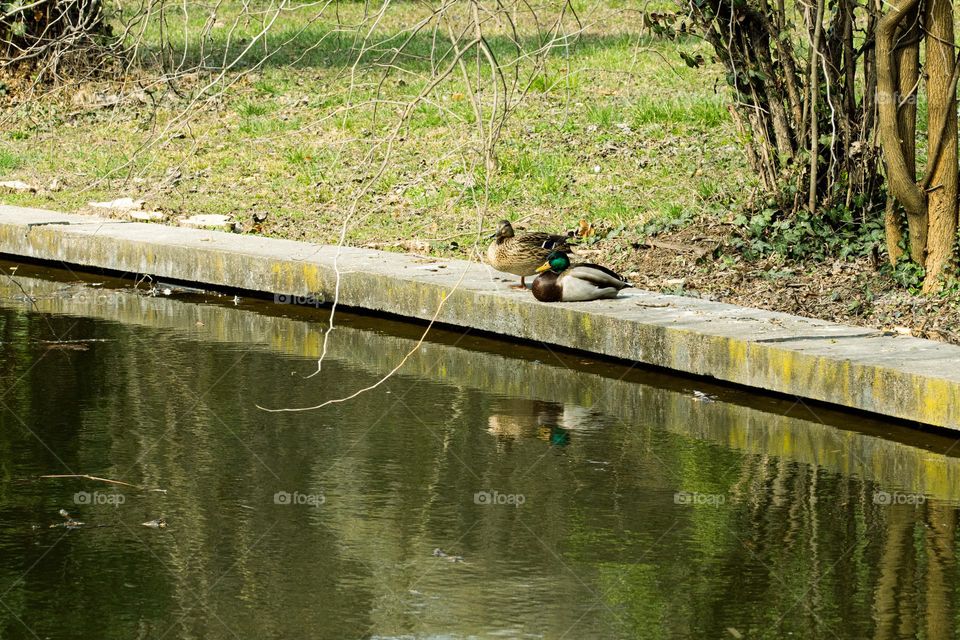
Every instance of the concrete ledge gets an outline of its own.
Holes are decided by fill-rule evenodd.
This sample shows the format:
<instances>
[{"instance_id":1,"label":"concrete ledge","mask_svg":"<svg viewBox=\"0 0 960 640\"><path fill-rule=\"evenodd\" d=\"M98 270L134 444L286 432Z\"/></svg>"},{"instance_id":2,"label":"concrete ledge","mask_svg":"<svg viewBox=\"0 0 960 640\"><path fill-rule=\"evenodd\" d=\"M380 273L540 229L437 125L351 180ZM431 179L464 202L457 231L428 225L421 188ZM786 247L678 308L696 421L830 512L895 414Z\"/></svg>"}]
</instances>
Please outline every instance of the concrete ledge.
<instances>
[{"instance_id":1,"label":"concrete ledge","mask_svg":"<svg viewBox=\"0 0 960 640\"><path fill-rule=\"evenodd\" d=\"M0 205L0 253L58 262L258 291L333 300L339 267L341 305L429 320L444 303L437 318L442 323L582 350L951 429L960 429L960 347L762 310L629 289L619 300L543 305L527 293L509 289L496 273L482 265L456 260L433 260L369 250L329 246L106 219Z\"/></svg>"}]
</instances>

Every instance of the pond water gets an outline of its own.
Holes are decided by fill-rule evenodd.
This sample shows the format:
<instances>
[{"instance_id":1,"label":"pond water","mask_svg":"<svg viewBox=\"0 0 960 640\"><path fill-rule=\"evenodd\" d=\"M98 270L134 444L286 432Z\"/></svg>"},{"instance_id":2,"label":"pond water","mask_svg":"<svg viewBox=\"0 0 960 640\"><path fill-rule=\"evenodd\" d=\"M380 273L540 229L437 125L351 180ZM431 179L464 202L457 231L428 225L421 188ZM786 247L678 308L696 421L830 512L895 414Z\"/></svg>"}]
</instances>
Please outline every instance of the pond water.
<instances>
[{"instance_id":1,"label":"pond water","mask_svg":"<svg viewBox=\"0 0 960 640\"><path fill-rule=\"evenodd\" d=\"M129 283L0 261L0 636L7 638L954 638L958 619L957 506L960 495L960 462L952 439L796 401L764 398L694 380L448 330L437 330L392 378L357 398L310 412L272 413L257 408L305 407L348 395L379 381L414 347L422 326L340 313L320 373L315 374L327 312L210 294L145 295ZM39 478L46 474L86 474L130 484L71 478ZM144 526L162 517L166 528Z\"/></svg>"}]
</instances>

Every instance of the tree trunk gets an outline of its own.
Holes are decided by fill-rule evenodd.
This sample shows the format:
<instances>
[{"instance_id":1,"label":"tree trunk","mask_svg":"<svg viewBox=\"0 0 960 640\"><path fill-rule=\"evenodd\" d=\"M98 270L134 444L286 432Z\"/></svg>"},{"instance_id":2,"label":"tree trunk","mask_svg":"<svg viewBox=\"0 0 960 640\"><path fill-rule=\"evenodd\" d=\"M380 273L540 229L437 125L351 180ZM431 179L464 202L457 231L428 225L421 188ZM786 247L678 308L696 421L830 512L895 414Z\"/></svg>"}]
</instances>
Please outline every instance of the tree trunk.
<instances>
[{"instance_id":1,"label":"tree trunk","mask_svg":"<svg viewBox=\"0 0 960 640\"><path fill-rule=\"evenodd\" d=\"M876 38L877 60L877 92L879 136L887 169L888 190L904 207L908 216L917 218L913 223L926 227L925 222L927 207L925 194L916 183L915 172L911 172L906 160L902 142L904 137L899 127L897 82L892 52L894 35L898 26L907 14L916 8L919 0L900 0L878 21Z\"/></svg>"},{"instance_id":2,"label":"tree trunk","mask_svg":"<svg viewBox=\"0 0 960 640\"><path fill-rule=\"evenodd\" d=\"M894 197L888 194L886 204L884 220L885 238L890 265L896 265L902 256L903 252L901 246L903 239L903 234L901 226L902 222L902 210Z\"/></svg>"},{"instance_id":3,"label":"tree trunk","mask_svg":"<svg viewBox=\"0 0 960 640\"><path fill-rule=\"evenodd\" d=\"M916 6L904 15L901 28L897 30L896 41L905 43L894 52L894 64L893 71L896 77L898 114L898 131L901 137L901 145L909 175L916 181L916 129L919 70L919 46L921 37L919 7ZM886 240L890 261L894 266L901 257L903 236L902 209L894 198L888 196L888 201L885 218ZM922 216L910 216L908 221L911 259L920 265L923 261L927 235L926 214Z\"/></svg>"},{"instance_id":4,"label":"tree trunk","mask_svg":"<svg viewBox=\"0 0 960 640\"><path fill-rule=\"evenodd\" d=\"M953 13L951 0L927 0L925 21L927 33L926 48L929 148L931 165L927 169L929 185L927 255L924 264L926 271L923 292L934 292L942 287L941 277L950 264L957 230L957 191L958 183L957 116L955 98Z\"/></svg>"}]
</instances>

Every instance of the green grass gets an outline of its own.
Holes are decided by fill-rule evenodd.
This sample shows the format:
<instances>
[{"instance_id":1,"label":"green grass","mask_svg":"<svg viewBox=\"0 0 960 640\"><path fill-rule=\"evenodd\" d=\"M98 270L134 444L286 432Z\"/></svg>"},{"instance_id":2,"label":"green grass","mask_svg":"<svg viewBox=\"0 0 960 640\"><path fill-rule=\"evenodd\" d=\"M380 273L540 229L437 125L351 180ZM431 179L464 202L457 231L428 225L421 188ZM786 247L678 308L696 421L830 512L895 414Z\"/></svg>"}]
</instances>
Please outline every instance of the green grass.
<instances>
[{"instance_id":1,"label":"green grass","mask_svg":"<svg viewBox=\"0 0 960 640\"><path fill-rule=\"evenodd\" d=\"M271 106L265 102L258 103L258 102L246 100L241 100L235 107L237 113L246 118L253 118L259 116L265 115L273 110Z\"/></svg>"},{"instance_id":2,"label":"green grass","mask_svg":"<svg viewBox=\"0 0 960 640\"><path fill-rule=\"evenodd\" d=\"M0 147L0 174L5 174L18 168L21 164L20 158L10 150Z\"/></svg>"},{"instance_id":3,"label":"green grass","mask_svg":"<svg viewBox=\"0 0 960 640\"><path fill-rule=\"evenodd\" d=\"M707 98L699 97L694 100L681 100L673 98L659 98L643 97L632 105L631 114L633 123L638 126L654 123L686 124L694 126L709 127L720 126L729 122L729 116L727 112L726 105L722 98Z\"/></svg>"},{"instance_id":4,"label":"green grass","mask_svg":"<svg viewBox=\"0 0 960 640\"><path fill-rule=\"evenodd\" d=\"M616 123L621 121L622 116L626 113L626 109L619 105L602 103L600 104L590 104L587 108L587 121L600 127L605 128L610 128Z\"/></svg>"},{"instance_id":5,"label":"green grass","mask_svg":"<svg viewBox=\"0 0 960 640\"><path fill-rule=\"evenodd\" d=\"M274 26L269 43L292 42L270 56L258 45L228 74L217 99L193 109L188 122L144 152L140 149L178 119L208 75L181 77L174 92L155 82L149 67L138 81L153 88L157 111L134 99L113 110L80 110L68 96L50 98L11 114L9 132L0 143L0 174L42 186L57 177L65 186L56 193L2 195L4 201L69 210L82 208L88 201L130 196L147 198L148 206L174 213L230 213L243 220L254 211L271 211L267 234L325 242L336 241L344 214L357 204L348 239L353 243L431 240L444 253L447 239L464 233L459 246L467 246L476 226L478 206L488 225L499 218L526 218L526 225L558 231L575 227L582 218L619 233L618 241L641 234L645 223L656 216L674 219L698 213L723 214L753 185L723 99L713 88L724 86L720 67L695 70L685 67L677 51L710 53L699 40L668 42L649 38L636 11L617 12L610 3L606 15L573 46L554 48L541 68L525 66L509 78L513 98L530 87L499 130L498 169L488 176L481 153L478 122L459 71L438 84L403 127L395 128L402 105L423 91L449 60L430 61L431 33L411 37L406 55L392 59L393 48L406 37L404 27L425 16L425 6L406 3L391 5L358 65L354 33L334 30L331 16L310 22L315 4L283 14ZM203 52L208 63L237 54L259 29L257 21L240 22L227 43L239 3L228 0ZM196 37L209 17L194 11L187 24L193 33L187 59L200 60ZM493 32L489 42L500 60L516 55L509 38ZM347 3L338 9L344 22L360 21L364 5ZM536 41L536 27L522 21L517 25L526 46ZM172 166L184 173L174 188L159 188ZM487 84L482 134L488 136L492 85ZM167 28L176 49L184 30L173 16ZM157 51L158 29L148 28L146 54ZM388 147L391 155L380 177L371 183ZM477 76L476 58L467 65L471 79ZM84 90L111 91L111 86L89 85ZM247 76L240 74L259 62L265 63Z\"/></svg>"}]
</instances>

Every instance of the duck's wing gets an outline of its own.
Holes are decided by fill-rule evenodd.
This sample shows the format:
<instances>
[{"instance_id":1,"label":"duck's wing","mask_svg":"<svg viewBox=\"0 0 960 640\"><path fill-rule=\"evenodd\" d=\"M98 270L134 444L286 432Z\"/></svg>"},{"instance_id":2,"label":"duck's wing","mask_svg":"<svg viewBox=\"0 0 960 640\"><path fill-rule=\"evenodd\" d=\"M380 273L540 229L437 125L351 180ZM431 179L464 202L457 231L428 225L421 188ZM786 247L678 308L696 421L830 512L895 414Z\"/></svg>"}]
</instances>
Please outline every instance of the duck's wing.
<instances>
[{"instance_id":1,"label":"duck's wing","mask_svg":"<svg viewBox=\"0 0 960 640\"><path fill-rule=\"evenodd\" d=\"M603 266L589 263L573 264L564 274L587 281L601 287L616 287L618 290L623 288L632 286L623 276Z\"/></svg>"},{"instance_id":2,"label":"duck's wing","mask_svg":"<svg viewBox=\"0 0 960 640\"><path fill-rule=\"evenodd\" d=\"M524 243L532 245L548 251L559 250L566 250L570 248L569 238L564 235L556 235L539 232L524 233L521 237Z\"/></svg>"},{"instance_id":3,"label":"duck's wing","mask_svg":"<svg viewBox=\"0 0 960 640\"><path fill-rule=\"evenodd\" d=\"M573 266L562 273L559 280L559 285L562 292L562 301L576 302L616 297L619 291L629 285L625 282L615 273L605 268L590 264Z\"/></svg>"}]
</instances>

